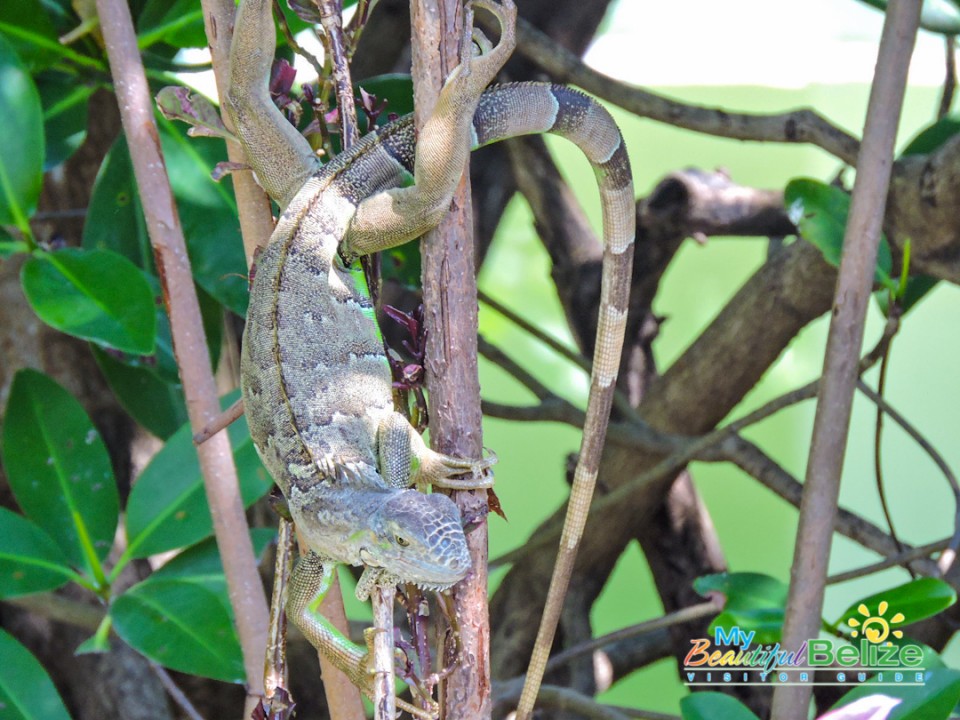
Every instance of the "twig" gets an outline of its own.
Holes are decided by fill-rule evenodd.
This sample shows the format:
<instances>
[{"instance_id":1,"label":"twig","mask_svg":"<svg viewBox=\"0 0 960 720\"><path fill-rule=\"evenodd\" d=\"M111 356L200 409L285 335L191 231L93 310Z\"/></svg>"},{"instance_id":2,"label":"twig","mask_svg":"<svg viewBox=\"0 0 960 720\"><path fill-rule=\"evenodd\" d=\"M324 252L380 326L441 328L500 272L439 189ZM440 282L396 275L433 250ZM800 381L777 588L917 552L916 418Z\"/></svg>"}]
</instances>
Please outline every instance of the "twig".
<instances>
[{"instance_id":1,"label":"twig","mask_svg":"<svg viewBox=\"0 0 960 720\"><path fill-rule=\"evenodd\" d=\"M313 68L319 78L323 78L324 72L323 66L315 56L303 48L296 40L282 11L279 0L274 0L275 16L278 20L279 26L286 42L291 49L297 54L304 58Z\"/></svg>"},{"instance_id":2,"label":"twig","mask_svg":"<svg viewBox=\"0 0 960 720\"><path fill-rule=\"evenodd\" d=\"M278 689L288 690L288 668L286 660L287 636L286 638L287 623L285 604L287 596L287 587L292 569L295 539L293 527L293 522L281 517L278 528L278 538L274 568L274 578L270 609L269 633L264 672L265 702L268 708Z\"/></svg>"},{"instance_id":3,"label":"twig","mask_svg":"<svg viewBox=\"0 0 960 720\"><path fill-rule=\"evenodd\" d=\"M818 634L843 462L867 305L870 298L892 164L895 138L905 89L907 71L919 21L921 0L891 0L886 15L864 129L863 151L859 155L836 290L802 502L781 646L790 651ZM784 720L806 720L812 687L800 684L778 686L774 692L771 716Z\"/></svg>"},{"instance_id":4,"label":"twig","mask_svg":"<svg viewBox=\"0 0 960 720\"><path fill-rule=\"evenodd\" d=\"M204 720L203 716L197 710L185 694L174 681L164 668L151 660L148 660L148 664L151 670L157 677L167 693L174 702L189 720Z\"/></svg>"},{"instance_id":5,"label":"twig","mask_svg":"<svg viewBox=\"0 0 960 720\"><path fill-rule=\"evenodd\" d=\"M216 384L211 372L205 335L183 235L163 160L147 83L128 6L121 0L96 0L123 125L129 147L146 223L161 281L165 306L169 314L175 354L185 393L191 426L195 433L220 413ZM197 450L242 650L248 690L247 708L251 711L263 693L262 666L267 633L268 610L250 539L230 444L226 433L220 433Z\"/></svg>"},{"instance_id":6,"label":"twig","mask_svg":"<svg viewBox=\"0 0 960 720\"><path fill-rule=\"evenodd\" d=\"M883 560L858 568L833 575L827 578L827 585L836 584L870 575L891 567L900 566L909 569L908 564L912 560L928 557L931 553L943 550L948 547L953 538L949 537L933 543L902 551Z\"/></svg>"},{"instance_id":7,"label":"twig","mask_svg":"<svg viewBox=\"0 0 960 720\"><path fill-rule=\"evenodd\" d=\"M340 3L335 0L318 0L317 3L324 32L323 37L327 57L332 60L333 73L343 148L347 149L357 141L359 135L356 110L353 97L353 91L347 55L345 50Z\"/></svg>"},{"instance_id":8,"label":"twig","mask_svg":"<svg viewBox=\"0 0 960 720\"><path fill-rule=\"evenodd\" d=\"M955 53L955 37L951 35L944 35L945 49L945 66L946 66L943 90L937 116L940 120L949 113L953 100L957 84L957 73Z\"/></svg>"},{"instance_id":9,"label":"twig","mask_svg":"<svg viewBox=\"0 0 960 720\"><path fill-rule=\"evenodd\" d=\"M944 458L928 440L878 393L874 391L861 380L857 380L857 388L873 402L877 405L878 409L892 418L927 454L943 474L949 484L954 497L956 507L955 516L955 529L953 537L948 547L940 559L940 570L945 574L952 563L960 546L960 484Z\"/></svg>"},{"instance_id":10,"label":"twig","mask_svg":"<svg viewBox=\"0 0 960 720\"><path fill-rule=\"evenodd\" d=\"M517 19L517 50L546 71L554 81L573 84L607 101L639 116L702 133L743 140L767 142L810 143L819 147L850 165L856 164L860 142L813 111L804 109L781 114L770 115L735 113L681 103L617 81L586 66L581 59L561 47L524 20Z\"/></svg>"},{"instance_id":11,"label":"twig","mask_svg":"<svg viewBox=\"0 0 960 720\"><path fill-rule=\"evenodd\" d=\"M546 672L551 672L567 663L608 645L631 638L717 614L722 610L722 602L709 601L675 611L658 618L627 627L570 647L555 655L548 662Z\"/></svg>"}]
</instances>

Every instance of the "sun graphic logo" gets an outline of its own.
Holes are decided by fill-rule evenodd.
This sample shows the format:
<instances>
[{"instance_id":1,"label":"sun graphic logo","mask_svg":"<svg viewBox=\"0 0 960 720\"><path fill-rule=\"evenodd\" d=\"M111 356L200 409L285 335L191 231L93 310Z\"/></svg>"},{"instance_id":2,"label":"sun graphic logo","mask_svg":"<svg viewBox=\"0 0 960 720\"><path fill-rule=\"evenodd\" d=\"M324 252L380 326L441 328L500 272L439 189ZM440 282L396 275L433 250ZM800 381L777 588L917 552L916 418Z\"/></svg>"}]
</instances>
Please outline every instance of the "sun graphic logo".
<instances>
[{"instance_id":1,"label":"sun graphic logo","mask_svg":"<svg viewBox=\"0 0 960 720\"><path fill-rule=\"evenodd\" d=\"M848 624L852 629L851 635L855 638L862 634L865 639L874 644L879 644L885 641L888 646L892 644L888 639L891 635L899 639L903 637L903 632L892 627L904 623L906 618L902 613L898 612L888 619L884 617L890 605L885 601L881 601L878 606L877 613L873 615L865 604L858 605L858 611L865 619L861 622L857 617L853 617L848 620Z\"/></svg>"}]
</instances>

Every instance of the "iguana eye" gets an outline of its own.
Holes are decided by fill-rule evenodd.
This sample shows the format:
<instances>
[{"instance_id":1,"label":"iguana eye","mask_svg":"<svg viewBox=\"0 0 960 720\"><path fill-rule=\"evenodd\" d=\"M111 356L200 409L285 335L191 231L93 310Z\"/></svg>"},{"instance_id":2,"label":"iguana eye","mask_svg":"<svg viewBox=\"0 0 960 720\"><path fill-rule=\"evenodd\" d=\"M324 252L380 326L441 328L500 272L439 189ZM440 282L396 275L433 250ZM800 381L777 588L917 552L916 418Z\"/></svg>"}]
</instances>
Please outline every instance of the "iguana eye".
<instances>
[{"instance_id":1,"label":"iguana eye","mask_svg":"<svg viewBox=\"0 0 960 720\"><path fill-rule=\"evenodd\" d=\"M406 547L410 544L408 540L403 537L399 535L395 535L395 540L398 545L402 547Z\"/></svg>"}]
</instances>

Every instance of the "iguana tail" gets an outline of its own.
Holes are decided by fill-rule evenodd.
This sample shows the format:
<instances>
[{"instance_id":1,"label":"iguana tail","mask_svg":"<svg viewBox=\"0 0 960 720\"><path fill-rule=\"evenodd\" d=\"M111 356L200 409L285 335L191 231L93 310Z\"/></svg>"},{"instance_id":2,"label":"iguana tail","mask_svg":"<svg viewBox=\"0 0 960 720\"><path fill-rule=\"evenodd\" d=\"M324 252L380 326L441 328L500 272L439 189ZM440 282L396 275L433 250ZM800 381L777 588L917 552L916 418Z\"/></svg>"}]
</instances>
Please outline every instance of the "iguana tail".
<instances>
[{"instance_id":1,"label":"iguana tail","mask_svg":"<svg viewBox=\"0 0 960 720\"><path fill-rule=\"evenodd\" d=\"M569 139L581 149L591 164L597 177L602 203L604 247L599 317L585 426L558 554L541 622L515 720L528 720L537 697L592 499L611 409L626 325L635 232L635 202L630 165L623 139L613 119L603 107L583 93L561 85L522 83L494 87L483 94L474 117L475 146L480 146L518 135L549 132Z\"/></svg>"}]
</instances>

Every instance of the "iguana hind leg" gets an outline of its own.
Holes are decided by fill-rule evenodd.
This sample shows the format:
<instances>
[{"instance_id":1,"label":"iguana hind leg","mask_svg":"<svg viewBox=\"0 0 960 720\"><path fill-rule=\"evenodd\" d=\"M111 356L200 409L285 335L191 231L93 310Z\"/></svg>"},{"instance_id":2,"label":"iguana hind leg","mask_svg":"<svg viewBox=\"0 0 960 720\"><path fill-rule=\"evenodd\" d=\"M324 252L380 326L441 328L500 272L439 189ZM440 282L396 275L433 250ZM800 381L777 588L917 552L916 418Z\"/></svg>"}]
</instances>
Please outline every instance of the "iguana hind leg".
<instances>
[{"instance_id":1,"label":"iguana hind leg","mask_svg":"<svg viewBox=\"0 0 960 720\"><path fill-rule=\"evenodd\" d=\"M493 487L493 476L486 471L498 460L492 452L488 457L478 460L460 458L436 452L427 446L423 438L400 413L392 413L379 426L378 437L379 470L384 479L392 486L402 489L415 484L419 487L427 485L448 489L480 489Z\"/></svg>"}]
</instances>

